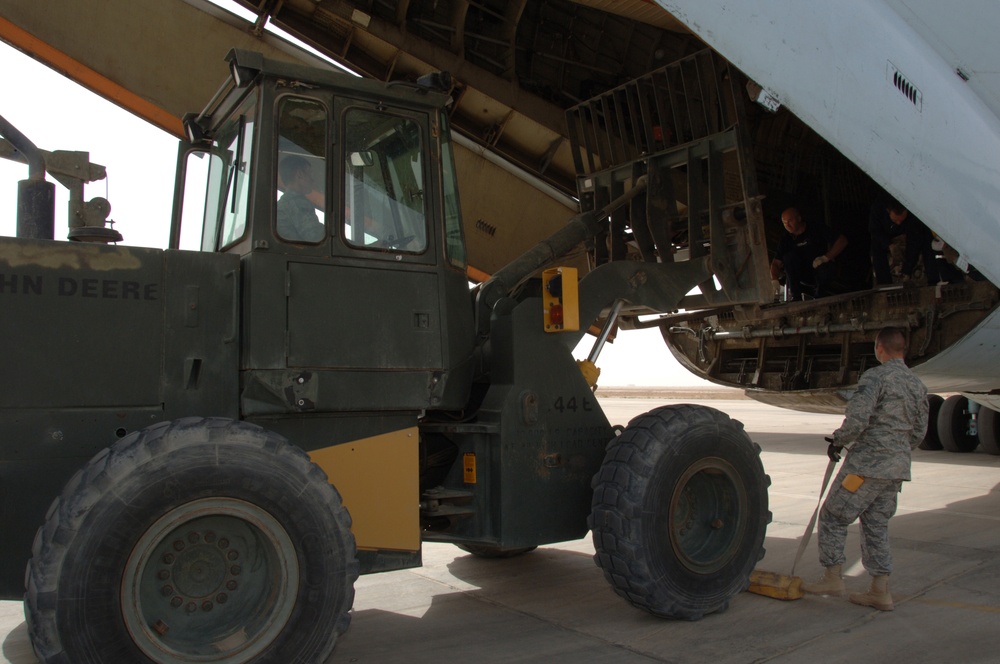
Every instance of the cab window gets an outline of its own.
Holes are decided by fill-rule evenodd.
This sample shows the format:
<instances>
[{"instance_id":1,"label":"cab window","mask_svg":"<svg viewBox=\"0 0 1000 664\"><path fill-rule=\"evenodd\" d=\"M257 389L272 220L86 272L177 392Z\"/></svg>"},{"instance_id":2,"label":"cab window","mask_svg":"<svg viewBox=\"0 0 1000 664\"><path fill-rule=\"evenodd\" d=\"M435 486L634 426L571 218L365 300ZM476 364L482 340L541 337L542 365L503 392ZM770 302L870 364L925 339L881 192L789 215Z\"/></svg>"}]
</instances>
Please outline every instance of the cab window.
<instances>
[{"instance_id":1,"label":"cab window","mask_svg":"<svg viewBox=\"0 0 1000 664\"><path fill-rule=\"evenodd\" d=\"M250 180L249 166L252 162L253 129L254 123L249 116L243 115L235 126L236 130L224 152L231 157L227 167L226 187L227 193L225 206L222 212L219 246L225 248L243 236L247 227L247 216L249 204Z\"/></svg>"},{"instance_id":2,"label":"cab window","mask_svg":"<svg viewBox=\"0 0 1000 664\"><path fill-rule=\"evenodd\" d=\"M344 239L349 246L378 251L390 251L396 253L423 253L427 247L427 218L424 190L423 140L419 126L414 120L390 114L363 109L348 109L345 114L344 196Z\"/></svg>"},{"instance_id":3,"label":"cab window","mask_svg":"<svg viewBox=\"0 0 1000 664\"><path fill-rule=\"evenodd\" d=\"M285 97L279 102L277 118L278 134L278 151L277 155L275 213L276 233L281 239L296 243L316 244L326 239L326 176L328 135L327 110L323 104L312 99Z\"/></svg>"},{"instance_id":4,"label":"cab window","mask_svg":"<svg viewBox=\"0 0 1000 664\"><path fill-rule=\"evenodd\" d=\"M250 184L254 130L253 114L256 98L252 97L242 106L241 110L216 131L212 147L195 146L184 155L183 200L176 241L179 248L214 252L231 246L245 236L251 189Z\"/></svg>"},{"instance_id":5,"label":"cab window","mask_svg":"<svg viewBox=\"0 0 1000 664\"><path fill-rule=\"evenodd\" d=\"M443 129L441 133L441 167L442 173L446 250L449 262L454 266L462 269L466 269L466 257L460 206L457 183L457 173L446 115L441 113L441 125Z\"/></svg>"}]
</instances>

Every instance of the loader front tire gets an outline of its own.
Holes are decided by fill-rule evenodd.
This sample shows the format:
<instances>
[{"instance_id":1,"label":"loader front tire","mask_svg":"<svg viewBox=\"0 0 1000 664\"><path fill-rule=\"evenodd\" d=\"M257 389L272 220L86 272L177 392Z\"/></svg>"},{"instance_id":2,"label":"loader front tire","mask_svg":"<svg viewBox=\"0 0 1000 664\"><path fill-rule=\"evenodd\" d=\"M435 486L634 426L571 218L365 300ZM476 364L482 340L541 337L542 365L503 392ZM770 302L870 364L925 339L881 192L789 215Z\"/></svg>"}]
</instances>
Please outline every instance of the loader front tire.
<instances>
[{"instance_id":1,"label":"loader front tire","mask_svg":"<svg viewBox=\"0 0 1000 664\"><path fill-rule=\"evenodd\" d=\"M767 488L770 481L762 467L759 447L748 438L741 423L714 409L692 405L665 406L633 419L623 433L609 443L604 461L592 484L594 491L590 521L596 553L595 560L616 592L637 607L657 616L693 620L726 609L732 597L748 588L750 572L763 556L765 531L771 517L768 507Z\"/></svg>"},{"instance_id":2,"label":"loader front tire","mask_svg":"<svg viewBox=\"0 0 1000 664\"><path fill-rule=\"evenodd\" d=\"M156 425L130 435L99 454L74 476L49 509L46 521L36 536L26 578L25 611L33 647L42 662L206 662L323 661L332 652L338 635L348 627L358 569L349 515L322 470L282 437L250 424L224 419L189 418Z\"/></svg>"}]
</instances>

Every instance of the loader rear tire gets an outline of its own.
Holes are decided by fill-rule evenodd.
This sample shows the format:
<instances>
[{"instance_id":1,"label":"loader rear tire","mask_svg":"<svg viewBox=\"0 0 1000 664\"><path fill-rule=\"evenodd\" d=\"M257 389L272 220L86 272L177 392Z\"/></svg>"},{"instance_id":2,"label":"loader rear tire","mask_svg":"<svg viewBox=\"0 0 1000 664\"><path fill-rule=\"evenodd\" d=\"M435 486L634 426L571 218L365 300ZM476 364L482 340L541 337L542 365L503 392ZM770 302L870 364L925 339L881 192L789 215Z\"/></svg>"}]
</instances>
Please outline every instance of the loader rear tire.
<instances>
[{"instance_id":1,"label":"loader rear tire","mask_svg":"<svg viewBox=\"0 0 1000 664\"><path fill-rule=\"evenodd\" d=\"M595 560L616 592L637 607L657 616L693 620L726 609L731 598L748 588L750 572L762 557L766 526L770 521L767 492L770 481L760 461L760 447L749 439L741 423L714 409L692 405L665 406L635 418L621 435L610 442L601 468L593 481L594 494L590 521L596 553Z\"/></svg>"},{"instance_id":2,"label":"loader rear tire","mask_svg":"<svg viewBox=\"0 0 1000 664\"><path fill-rule=\"evenodd\" d=\"M26 577L25 610L32 644L39 659L46 663L136 662L199 662L324 661L349 623L358 568L350 518L324 472L282 437L250 424L224 419L190 418L159 424L129 435L97 455L73 477L49 509L47 519L36 535Z\"/></svg>"}]
</instances>

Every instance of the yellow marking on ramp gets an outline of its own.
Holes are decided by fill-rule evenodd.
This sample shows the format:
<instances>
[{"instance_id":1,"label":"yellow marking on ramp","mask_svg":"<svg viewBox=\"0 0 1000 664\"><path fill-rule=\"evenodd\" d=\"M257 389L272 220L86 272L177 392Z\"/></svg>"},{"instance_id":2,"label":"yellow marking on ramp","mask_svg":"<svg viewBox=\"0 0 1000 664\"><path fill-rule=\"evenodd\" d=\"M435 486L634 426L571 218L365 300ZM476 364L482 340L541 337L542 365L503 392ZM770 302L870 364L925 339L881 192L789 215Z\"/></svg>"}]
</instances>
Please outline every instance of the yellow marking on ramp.
<instances>
[{"instance_id":1,"label":"yellow marking on ramp","mask_svg":"<svg viewBox=\"0 0 1000 664\"><path fill-rule=\"evenodd\" d=\"M976 604L943 600L918 599L914 602L919 603L951 608L964 609L980 612L991 613L996 613L1000 614L1000 606Z\"/></svg>"}]
</instances>

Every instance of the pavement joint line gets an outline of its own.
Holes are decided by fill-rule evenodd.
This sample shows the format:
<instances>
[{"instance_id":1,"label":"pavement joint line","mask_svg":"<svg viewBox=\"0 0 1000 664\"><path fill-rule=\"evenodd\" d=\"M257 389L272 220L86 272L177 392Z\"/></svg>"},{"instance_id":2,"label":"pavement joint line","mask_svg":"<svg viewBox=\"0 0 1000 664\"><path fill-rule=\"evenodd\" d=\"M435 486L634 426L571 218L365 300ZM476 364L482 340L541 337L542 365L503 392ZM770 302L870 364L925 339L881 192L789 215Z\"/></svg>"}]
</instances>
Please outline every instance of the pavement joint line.
<instances>
[{"instance_id":1,"label":"pavement joint line","mask_svg":"<svg viewBox=\"0 0 1000 664\"><path fill-rule=\"evenodd\" d=\"M814 493L810 494L802 493L782 492L769 490L769 496L785 497L789 498L810 499L815 502L818 498L818 493Z\"/></svg>"},{"instance_id":2,"label":"pavement joint line","mask_svg":"<svg viewBox=\"0 0 1000 664\"><path fill-rule=\"evenodd\" d=\"M941 555L950 559L959 559L978 563L982 565L988 565L996 559L995 553L987 549L956 545L938 542L928 542L890 535L892 546L905 550Z\"/></svg>"},{"instance_id":3,"label":"pavement joint line","mask_svg":"<svg viewBox=\"0 0 1000 664\"><path fill-rule=\"evenodd\" d=\"M661 664L670 664L676 660L662 659L622 643L612 641L607 639L547 618L541 615L522 609L513 606L490 596L481 588L476 587L475 589L461 588L436 578L421 573L422 568L415 568L406 571L415 575L461 593L464 597L544 623L593 641L601 643L614 648L624 650Z\"/></svg>"},{"instance_id":4,"label":"pavement joint line","mask_svg":"<svg viewBox=\"0 0 1000 664\"><path fill-rule=\"evenodd\" d=\"M989 613L1000 613L1000 607L995 607L991 605L975 605L945 600L933 600L923 597L929 592L989 565L994 560L981 560L978 565L951 575L935 582L923 589L910 595L894 597L894 605L898 607L909 603L948 606L954 608L960 608ZM832 634L855 629L875 620L880 614L892 612L884 612L873 608L872 611L845 626L815 636L785 649L780 652L760 659L754 660L754 664L762 664L793 653L815 643Z\"/></svg>"},{"instance_id":5,"label":"pavement joint line","mask_svg":"<svg viewBox=\"0 0 1000 664\"><path fill-rule=\"evenodd\" d=\"M944 508L933 508L929 509L913 508L907 508L900 505L897 509L897 514L903 512L915 514L921 514L936 513L962 517L980 520L987 520L1000 522L1000 515L993 515L973 513L951 510Z\"/></svg>"},{"instance_id":6,"label":"pavement joint line","mask_svg":"<svg viewBox=\"0 0 1000 664\"><path fill-rule=\"evenodd\" d=\"M753 664L762 664L792 654L833 634L842 633L859 628L875 620L877 616L885 612L876 609L872 609L845 625L840 625L833 629L819 634L784 649L780 652L759 659L753 660ZM850 602L845 598L833 598L824 596L825 600ZM859 610L870 608L858 606Z\"/></svg>"},{"instance_id":7,"label":"pavement joint line","mask_svg":"<svg viewBox=\"0 0 1000 664\"><path fill-rule=\"evenodd\" d=\"M588 640L603 644L617 649L624 650L647 659L651 662L662 664L671 664L677 661L672 659L662 659L622 643L609 640L600 636L573 627L530 611L518 608L488 595L480 588L476 588L481 592L465 589L453 588L457 590L461 590L463 597L486 604L493 607L531 619L576 635ZM445 587L453 587L449 584L442 583Z\"/></svg>"},{"instance_id":8,"label":"pavement joint line","mask_svg":"<svg viewBox=\"0 0 1000 664\"><path fill-rule=\"evenodd\" d=\"M990 566L995 560L982 560L976 565L968 569L956 572L949 576L936 581L919 591L904 597L898 601L894 600L895 605L909 603L923 603L936 604L937 600L925 600L925 596L930 592L959 579L962 577ZM949 600L942 600L941 601L946 602Z\"/></svg>"},{"instance_id":9,"label":"pavement joint line","mask_svg":"<svg viewBox=\"0 0 1000 664\"><path fill-rule=\"evenodd\" d=\"M802 528L804 525L803 521L798 521L780 520L772 519L769 525L770 526L780 525L785 526L794 526Z\"/></svg>"},{"instance_id":10,"label":"pavement joint line","mask_svg":"<svg viewBox=\"0 0 1000 664\"><path fill-rule=\"evenodd\" d=\"M473 584L469 584L465 587L460 586L430 575L419 572L425 567L410 569L405 571L425 580L436 584L444 588L460 593L473 593L478 590L482 590L482 588Z\"/></svg>"}]
</instances>

